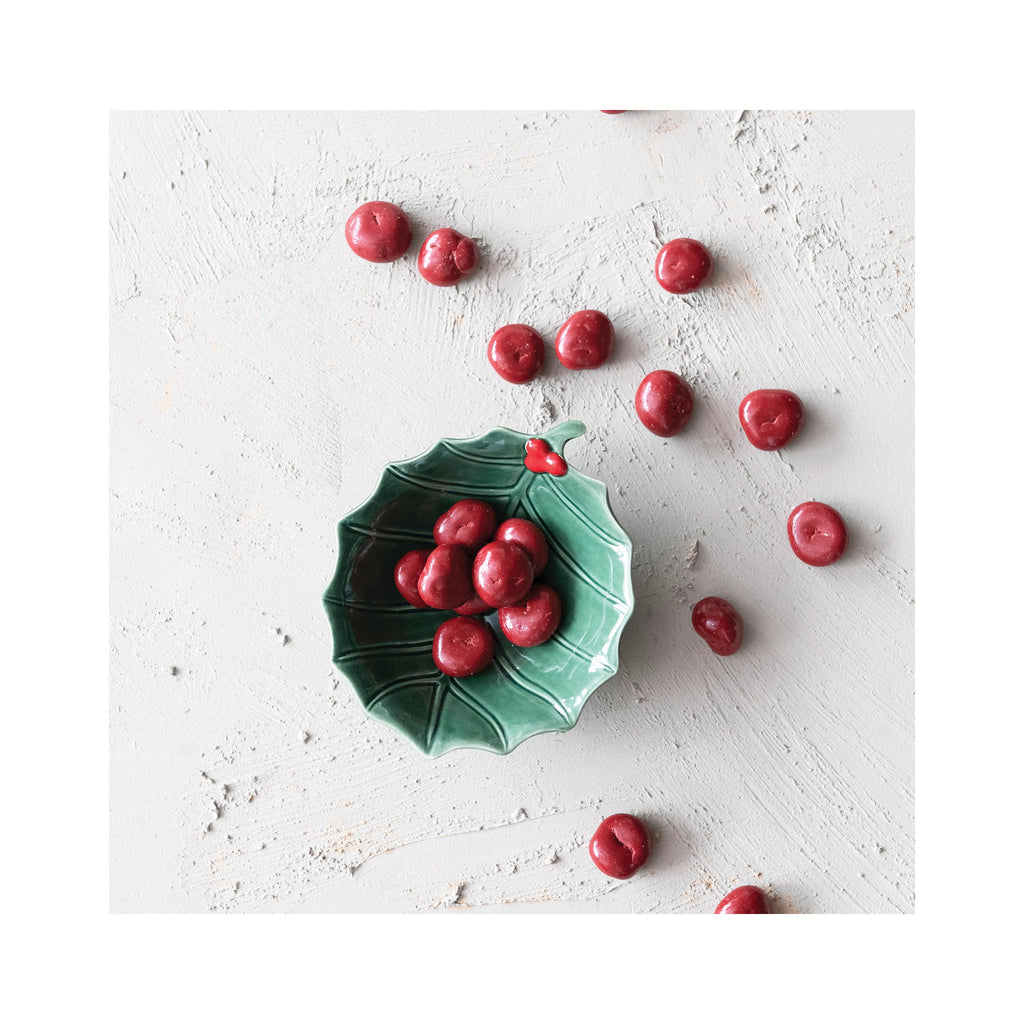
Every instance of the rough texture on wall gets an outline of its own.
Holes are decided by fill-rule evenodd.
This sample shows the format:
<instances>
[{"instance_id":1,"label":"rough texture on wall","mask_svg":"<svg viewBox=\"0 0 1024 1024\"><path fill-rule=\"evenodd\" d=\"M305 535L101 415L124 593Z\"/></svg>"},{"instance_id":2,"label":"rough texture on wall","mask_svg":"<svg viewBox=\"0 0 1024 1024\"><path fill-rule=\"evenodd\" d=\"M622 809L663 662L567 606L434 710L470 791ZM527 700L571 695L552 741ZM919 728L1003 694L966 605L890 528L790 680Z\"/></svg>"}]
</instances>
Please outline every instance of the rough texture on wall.
<instances>
[{"instance_id":1,"label":"rough texture on wall","mask_svg":"<svg viewBox=\"0 0 1024 1024\"><path fill-rule=\"evenodd\" d=\"M633 112L610 118L598 113L120 113L111 119L112 536L111 905L115 911L567 911L710 912L732 885L757 882L788 912L907 912L913 910L913 409L913 120L909 114L812 112ZM331 639L319 597L334 568L336 520L371 493L383 463L415 455L443 436L472 436L494 425L534 431L571 416L590 428L566 453L577 467L608 482L615 513L635 541L636 612L621 642L622 671L593 697L572 732L533 738L506 758L466 750L430 762L364 712L330 663ZM486 362L486 340L504 322L529 322L549 341L571 311L603 309L619 334L614 359L598 371L571 373L552 358L532 385L502 382ZM366 199L391 199L409 212L416 234L410 254L390 266L359 261L343 239L347 214ZM736 413L741 397L762 386L794 389L808 408L805 432L780 454L757 451L744 439ZM643 816L656 836L648 866L624 883L597 873L585 846L599 819L618 810ZM791 507L811 498L839 507L851 528L850 550L833 568L811 569L792 556L784 527ZM641 377L659 367L683 373L697 394L692 422L667 442L639 427L631 401ZM481 267L455 289L432 288L416 274L415 249L427 230L450 225L480 241ZM688 297L663 292L652 274L658 246L679 235L701 238L718 260L712 283ZM746 644L736 656L717 659L689 627L689 606L708 593L729 597L746 617Z\"/></svg>"}]
</instances>

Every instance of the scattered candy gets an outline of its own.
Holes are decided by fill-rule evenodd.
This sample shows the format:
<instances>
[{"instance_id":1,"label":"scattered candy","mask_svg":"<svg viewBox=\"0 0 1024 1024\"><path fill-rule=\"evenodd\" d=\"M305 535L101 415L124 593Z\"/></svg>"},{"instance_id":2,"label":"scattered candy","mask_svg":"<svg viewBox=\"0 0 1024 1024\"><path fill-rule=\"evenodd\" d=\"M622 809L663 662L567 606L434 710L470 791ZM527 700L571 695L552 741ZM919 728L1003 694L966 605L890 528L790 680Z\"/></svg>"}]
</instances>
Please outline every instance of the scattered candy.
<instances>
[{"instance_id":1,"label":"scattered candy","mask_svg":"<svg viewBox=\"0 0 1024 1024\"><path fill-rule=\"evenodd\" d=\"M798 434L804 423L804 408L798 396L787 390L762 389L751 392L742 401L739 408L739 416L742 428L752 445L760 450L775 451L787 444Z\"/></svg>"},{"instance_id":2,"label":"scattered candy","mask_svg":"<svg viewBox=\"0 0 1024 1024\"><path fill-rule=\"evenodd\" d=\"M649 853L649 838L646 828L640 820L629 814L619 813L606 818L594 833L589 845L590 855L596 866L604 873L614 878L623 879L631 877L647 860Z\"/></svg>"},{"instance_id":3,"label":"scattered candy","mask_svg":"<svg viewBox=\"0 0 1024 1024\"><path fill-rule=\"evenodd\" d=\"M569 317L558 331L555 342L556 356L565 367L572 370L597 368L607 361L614 347L615 335L611 322L605 314L595 310L582 310Z\"/></svg>"},{"instance_id":4,"label":"scattered candy","mask_svg":"<svg viewBox=\"0 0 1024 1024\"><path fill-rule=\"evenodd\" d=\"M743 620L731 603L719 597L706 597L698 602L693 609L691 619L694 630L708 645L713 652L721 656L727 656L736 653L742 644L743 634Z\"/></svg>"},{"instance_id":5,"label":"scattered candy","mask_svg":"<svg viewBox=\"0 0 1024 1024\"><path fill-rule=\"evenodd\" d=\"M798 505L790 514L787 525L787 531L791 546L797 557L807 564L819 567L833 564L843 553L847 544L847 530L844 520L834 508L821 502L810 501Z\"/></svg>"},{"instance_id":6,"label":"scattered candy","mask_svg":"<svg viewBox=\"0 0 1024 1024\"><path fill-rule=\"evenodd\" d=\"M499 328L490 339L487 352L489 362L500 377L511 383L520 384L528 382L534 379L543 365L544 357L544 342L538 332L528 325L520 324L511 324Z\"/></svg>"},{"instance_id":7,"label":"scattered candy","mask_svg":"<svg viewBox=\"0 0 1024 1024\"><path fill-rule=\"evenodd\" d=\"M411 229L405 213L397 206L389 202L373 201L362 205L351 214L346 223L345 236L350 248L363 259L377 263L385 263L397 260L408 250L412 237Z\"/></svg>"},{"instance_id":8,"label":"scattered candy","mask_svg":"<svg viewBox=\"0 0 1024 1024\"><path fill-rule=\"evenodd\" d=\"M657 254L655 265L655 275L662 288L674 294L687 294L699 288L711 274L714 266L712 257L704 245L695 239L679 238L666 243Z\"/></svg>"},{"instance_id":9,"label":"scattered candy","mask_svg":"<svg viewBox=\"0 0 1024 1024\"><path fill-rule=\"evenodd\" d=\"M768 914L772 913L771 905L766 894L759 887L751 885L745 885L737 888L728 893L717 906L714 914Z\"/></svg>"},{"instance_id":10,"label":"scattered candy","mask_svg":"<svg viewBox=\"0 0 1024 1024\"><path fill-rule=\"evenodd\" d=\"M651 432L662 437L672 437L679 433L687 424L691 416L694 399L690 385L679 375L669 370L656 370L643 377L635 396L635 409L642 424Z\"/></svg>"},{"instance_id":11,"label":"scattered candy","mask_svg":"<svg viewBox=\"0 0 1024 1024\"><path fill-rule=\"evenodd\" d=\"M419 272L428 282L438 286L450 286L456 284L475 267L477 260L477 249L473 240L450 228L443 228L431 232L424 241L419 253L418 262Z\"/></svg>"}]
</instances>

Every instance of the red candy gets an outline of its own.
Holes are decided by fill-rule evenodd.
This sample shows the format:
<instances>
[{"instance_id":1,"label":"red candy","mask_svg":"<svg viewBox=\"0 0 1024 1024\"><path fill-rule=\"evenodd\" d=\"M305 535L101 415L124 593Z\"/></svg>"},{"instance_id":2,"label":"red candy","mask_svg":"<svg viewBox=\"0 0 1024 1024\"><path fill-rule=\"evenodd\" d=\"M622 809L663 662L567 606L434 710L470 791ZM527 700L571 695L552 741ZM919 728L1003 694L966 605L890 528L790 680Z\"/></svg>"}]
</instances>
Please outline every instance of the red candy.
<instances>
[{"instance_id":1,"label":"red candy","mask_svg":"<svg viewBox=\"0 0 1024 1024\"><path fill-rule=\"evenodd\" d=\"M717 906L714 914L768 914L772 913L771 905L766 894L759 887L751 885L745 885L737 888L728 893Z\"/></svg>"},{"instance_id":2,"label":"red candy","mask_svg":"<svg viewBox=\"0 0 1024 1024\"><path fill-rule=\"evenodd\" d=\"M474 592L472 578L470 556L462 546L454 544L442 544L433 550L427 558L418 581L418 594L425 604L434 609L453 609L464 604L472 598Z\"/></svg>"},{"instance_id":3,"label":"red candy","mask_svg":"<svg viewBox=\"0 0 1024 1024\"><path fill-rule=\"evenodd\" d=\"M350 215L345 225L345 237L351 249L359 256L366 260L377 263L386 263L399 259L408 249L413 235L406 214L397 206L388 202L374 201L363 204Z\"/></svg>"},{"instance_id":4,"label":"red candy","mask_svg":"<svg viewBox=\"0 0 1024 1024\"><path fill-rule=\"evenodd\" d=\"M443 228L431 232L424 241L418 257L418 268L421 275L430 283L440 286L450 286L455 284L472 271L477 261L477 251L474 241L451 228Z\"/></svg>"},{"instance_id":5,"label":"red candy","mask_svg":"<svg viewBox=\"0 0 1024 1024\"><path fill-rule=\"evenodd\" d=\"M418 582L428 557L433 549L417 549L407 553L399 560L394 569L394 580L396 588L404 599L410 604L418 608L425 608L429 607L418 594Z\"/></svg>"},{"instance_id":6,"label":"red candy","mask_svg":"<svg viewBox=\"0 0 1024 1024\"><path fill-rule=\"evenodd\" d=\"M798 434L804 424L804 408L799 398L790 391L782 390L763 389L751 392L742 401L739 408L739 416L742 428L752 445L761 450L774 451L784 446Z\"/></svg>"},{"instance_id":7,"label":"red candy","mask_svg":"<svg viewBox=\"0 0 1024 1024\"><path fill-rule=\"evenodd\" d=\"M568 468L564 459L559 455L551 450L550 445L542 439L535 438L527 441L525 447L527 452L524 462L525 467L535 473L548 473L555 476L565 476Z\"/></svg>"},{"instance_id":8,"label":"red candy","mask_svg":"<svg viewBox=\"0 0 1024 1024\"><path fill-rule=\"evenodd\" d=\"M531 562L535 576L542 572L548 562L548 544L543 532L531 521L520 518L512 518L500 523L494 534L494 540L517 545L525 551Z\"/></svg>"},{"instance_id":9,"label":"red candy","mask_svg":"<svg viewBox=\"0 0 1024 1024\"><path fill-rule=\"evenodd\" d=\"M472 582L477 594L495 608L518 603L525 597L533 581L533 571L528 554L517 545L494 541L481 548L474 561L472 571Z\"/></svg>"},{"instance_id":10,"label":"red candy","mask_svg":"<svg viewBox=\"0 0 1024 1024\"><path fill-rule=\"evenodd\" d=\"M600 825L590 841L589 850L592 860L601 871L612 877L622 879L631 877L647 860L649 853L649 838L646 829L641 821L632 815L619 813L606 818Z\"/></svg>"},{"instance_id":11,"label":"red candy","mask_svg":"<svg viewBox=\"0 0 1024 1024\"><path fill-rule=\"evenodd\" d=\"M495 610L489 605L480 596L475 594L465 603L453 609L458 615L469 616L485 614Z\"/></svg>"},{"instance_id":12,"label":"red candy","mask_svg":"<svg viewBox=\"0 0 1024 1024\"><path fill-rule=\"evenodd\" d=\"M620 114L626 112L625 110L600 110L600 112L608 114Z\"/></svg>"},{"instance_id":13,"label":"red candy","mask_svg":"<svg viewBox=\"0 0 1024 1024\"><path fill-rule=\"evenodd\" d=\"M697 289L711 275L713 268L713 259L703 244L696 240L687 238L679 238L666 243L657 254L655 265L655 273L659 284L666 290L675 294L687 294Z\"/></svg>"},{"instance_id":14,"label":"red candy","mask_svg":"<svg viewBox=\"0 0 1024 1024\"><path fill-rule=\"evenodd\" d=\"M797 557L807 564L820 567L832 564L843 554L847 544L847 529L842 517L835 509L823 503L811 501L800 504L790 514L787 525L787 530L791 546Z\"/></svg>"},{"instance_id":15,"label":"red candy","mask_svg":"<svg viewBox=\"0 0 1024 1024\"><path fill-rule=\"evenodd\" d=\"M487 502L476 499L464 499L457 502L435 522L432 535L437 544L458 544L466 548L471 555L493 537L497 521L495 511Z\"/></svg>"},{"instance_id":16,"label":"red candy","mask_svg":"<svg viewBox=\"0 0 1024 1024\"><path fill-rule=\"evenodd\" d=\"M718 597L707 597L698 602L693 608L691 620L694 629L701 638L705 640L713 652L722 656L732 655L738 651L742 643L743 635L743 621L736 609L727 601Z\"/></svg>"},{"instance_id":17,"label":"red candy","mask_svg":"<svg viewBox=\"0 0 1024 1024\"><path fill-rule=\"evenodd\" d=\"M446 675L460 678L474 675L482 671L492 662L494 653L494 636L487 624L477 618L453 618L442 623L435 632L432 649L433 659L439 670Z\"/></svg>"},{"instance_id":18,"label":"red candy","mask_svg":"<svg viewBox=\"0 0 1024 1024\"><path fill-rule=\"evenodd\" d=\"M556 591L547 584L534 583L522 602L500 608L498 619L503 633L512 644L519 647L534 647L547 641L557 629L561 618L561 601Z\"/></svg>"},{"instance_id":19,"label":"red candy","mask_svg":"<svg viewBox=\"0 0 1024 1024\"><path fill-rule=\"evenodd\" d=\"M613 326L607 315L595 310L582 310L569 317L558 331L555 344L557 358L566 367L572 370L596 368L606 362L613 350L615 338Z\"/></svg>"},{"instance_id":20,"label":"red candy","mask_svg":"<svg viewBox=\"0 0 1024 1024\"><path fill-rule=\"evenodd\" d=\"M662 437L675 436L686 426L691 416L694 399L690 386L681 376L669 370L656 370L644 377L637 390L635 398L635 409L642 424L653 433Z\"/></svg>"},{"instance_id":21,"label":"red candy","mask_svg":"<svg viewBox=\"0 0 1024 1024\"><path fill-rule=\"evenodd\" d=\"M490 339L487 352L489 362L500 377L511 383L522 384L534 379L544 362L544 342L537 331L527 325L521 324L511 324L499 328Z\"/></svg>"}]
</instances>

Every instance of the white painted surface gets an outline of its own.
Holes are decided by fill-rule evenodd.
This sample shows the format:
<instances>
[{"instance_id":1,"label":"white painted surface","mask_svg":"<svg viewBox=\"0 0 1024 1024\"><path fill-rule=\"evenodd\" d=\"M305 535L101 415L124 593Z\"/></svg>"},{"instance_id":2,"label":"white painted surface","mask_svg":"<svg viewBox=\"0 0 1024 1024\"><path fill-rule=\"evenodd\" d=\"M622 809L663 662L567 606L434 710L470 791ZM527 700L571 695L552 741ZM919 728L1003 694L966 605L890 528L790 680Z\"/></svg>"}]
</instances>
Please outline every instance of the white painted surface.
<instances>
[{"instance_id":1,"label":"white painted surface","mask_svg":"<svg viewBox=\"0 0 1024 1024\"><path fill-rule=\"evenodd\" d=\"M906 912L913 909L912 698L912 475L913 119L905 113L650 112L611 116L585 111L564 113L116 114L111 123L112 538L111 905L115 911L405 911L418 909L708 912L731 885L753 881L771 887L781 911ZM467 750L431 762L363 712L330 663L330 635L319 597L334 567L336 520L371 493L383 463L417 454L440 436L470 436L496 424L527 430L572 416L592 429L566 452L572 463L609 483L615 512L635 540L636 613L622 640L622 671L594 696L574 731L532 739L505 758ZM614 362L595 372L572 374L550 360L537 384L518 389L497 379L483 355L489 334L504 322L531 322L550 340L566 315L585 306L606 310L619 332ZM390 267L363 263L346 248L342 226L353 207L373 197L399 202L416 222L414 250ZM810 412L804 435L781 455L755 451L741 435L735 408L749 389L778 386L798 391ZM591 866L585 844L601 816L620 810L645 816L658 836L647 870L626 883L606 879ZM632 414L632 395L643 373L663 366L685 373L699 398L689 429L668 443L645 433ZM789 552L784 523L792 505L813 498L837 505L852 529L849 553L831 569L807 568ZM451 224L482 242L484 265L458 289L431 288L415 272L415 249L426 230ZM659 242L682 234L704 239L720 264L712 286L684 299L659 290L651 270ZM689 628L689 605L709 593L731 597L748 622L743 651L716 659Z\"/></svg>"}]
</instances>

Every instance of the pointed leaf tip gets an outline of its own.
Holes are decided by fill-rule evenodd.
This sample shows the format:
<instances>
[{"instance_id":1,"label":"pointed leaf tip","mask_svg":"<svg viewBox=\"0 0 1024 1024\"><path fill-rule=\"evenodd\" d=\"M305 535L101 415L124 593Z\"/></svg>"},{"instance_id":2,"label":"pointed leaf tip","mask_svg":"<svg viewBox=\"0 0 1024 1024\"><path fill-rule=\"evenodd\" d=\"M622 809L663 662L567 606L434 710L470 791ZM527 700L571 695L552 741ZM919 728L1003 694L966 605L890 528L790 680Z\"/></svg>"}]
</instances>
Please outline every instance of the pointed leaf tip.
<instances>
[{"instance_id":1,"label":"pointed leaf tip","mask_svg":"<svg viewBox=\"0 0 1024 1024\"><path fill-rule=\"evenodd\" d=\"M539 436L548 442L553 450L561 455L567 442L585 434L587 429L581 421L571 420L556 425L546 432Z\"/></svg>"}]
</instances>

